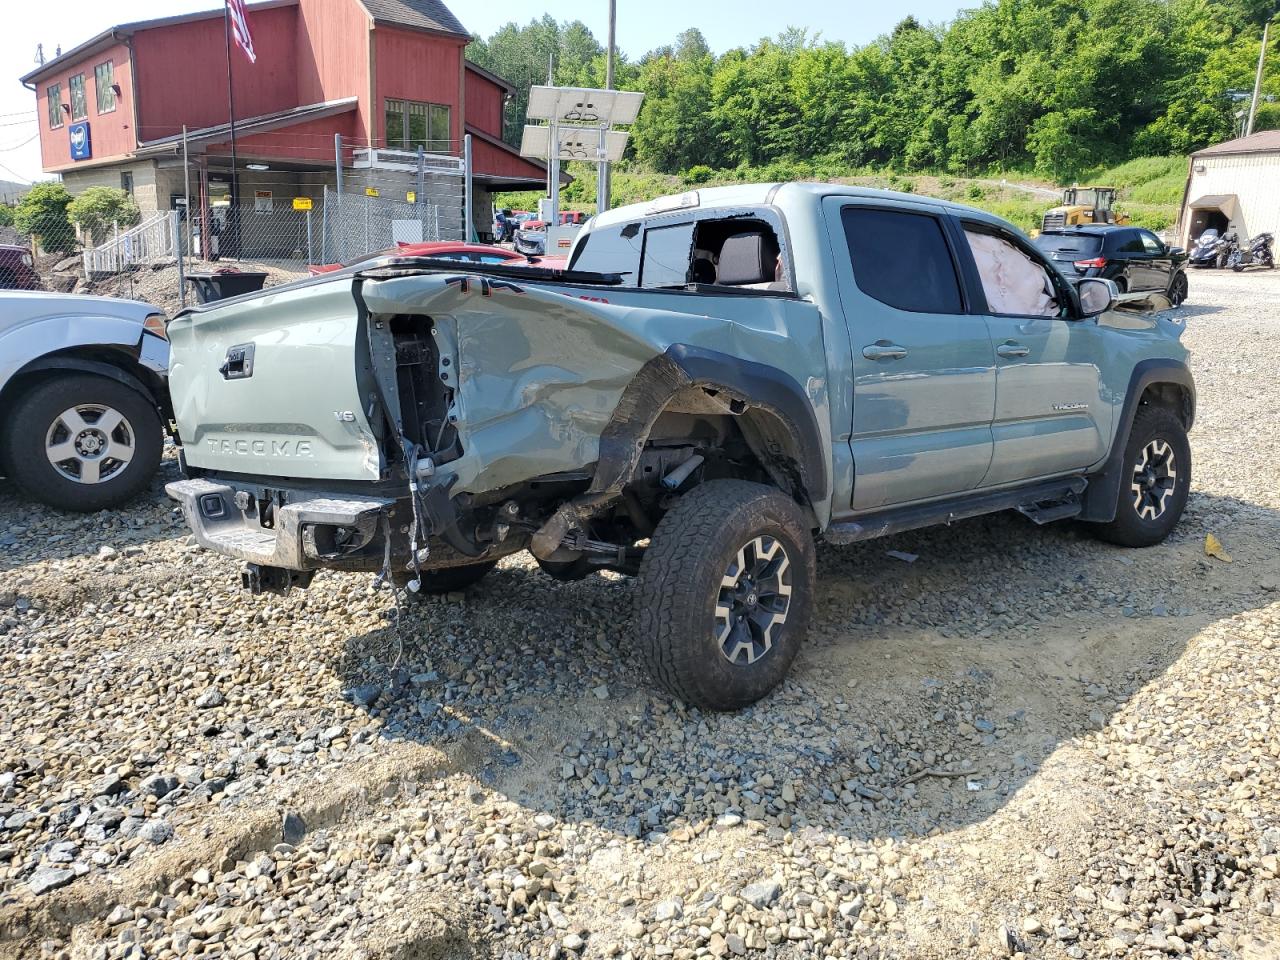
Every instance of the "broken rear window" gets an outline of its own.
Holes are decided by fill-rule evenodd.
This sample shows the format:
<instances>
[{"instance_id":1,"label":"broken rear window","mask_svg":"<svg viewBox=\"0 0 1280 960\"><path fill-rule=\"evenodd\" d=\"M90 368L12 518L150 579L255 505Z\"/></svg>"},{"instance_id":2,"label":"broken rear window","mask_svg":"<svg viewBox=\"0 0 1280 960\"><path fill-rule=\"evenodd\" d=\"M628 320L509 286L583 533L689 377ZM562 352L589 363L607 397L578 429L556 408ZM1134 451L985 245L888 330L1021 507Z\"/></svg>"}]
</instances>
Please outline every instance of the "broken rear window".
<instances>
[{"instance_id":1,"label":"broken rear window","mask_svg":"<svg viewBox=\"0 0 1280 960\"><path fill-rule=\"evenodd\" d=\"M649 288L686 285L690 265L694 226L691 222L646 229L640 282L640 286Z\"/></svg>"}]
</instances>

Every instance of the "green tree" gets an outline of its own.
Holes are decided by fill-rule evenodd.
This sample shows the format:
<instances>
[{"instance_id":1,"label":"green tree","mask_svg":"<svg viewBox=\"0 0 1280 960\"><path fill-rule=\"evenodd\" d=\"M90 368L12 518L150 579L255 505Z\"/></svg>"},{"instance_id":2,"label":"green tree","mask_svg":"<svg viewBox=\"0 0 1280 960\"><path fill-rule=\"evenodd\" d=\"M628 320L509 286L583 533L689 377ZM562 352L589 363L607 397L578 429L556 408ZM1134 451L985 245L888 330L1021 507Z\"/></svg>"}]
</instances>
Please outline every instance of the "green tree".
<instances>
[{"instance_id":1,"label":"green tree","mask_svg":"<svg viewBox=\"0 0 1280 960\"><path fill-rule=\"evenodd\" d=\"M7 204L0 204L0 227L8 227L13 226L14 220L14 208Z\"/></svg>"},{"instance_id":2,"label":"green tree","mask_svg":"<svg viewBox=\"0 0 1280 960\"><path fill-rule=\"evenodd\" d=\"M94 244L101 243L115 226L130 227L137 224L141 218L140 210L133 196L123 189L104 186L94 186L86 189L68 204L66 211L71 221L89 234Z\"/></svg>"},{"instance_id":3,"label":"green tree","mask_svg":"<svg viewBox=\"0 0 1280 960\"><path fill-rule=\"evenodd\" d=\"M66 209L73 199L62 183L51 181L35 184L14 210L14 227L25 235L38 238L45 250L61 252L73 252L78 245Z\"/></svg>"}]
</instances>

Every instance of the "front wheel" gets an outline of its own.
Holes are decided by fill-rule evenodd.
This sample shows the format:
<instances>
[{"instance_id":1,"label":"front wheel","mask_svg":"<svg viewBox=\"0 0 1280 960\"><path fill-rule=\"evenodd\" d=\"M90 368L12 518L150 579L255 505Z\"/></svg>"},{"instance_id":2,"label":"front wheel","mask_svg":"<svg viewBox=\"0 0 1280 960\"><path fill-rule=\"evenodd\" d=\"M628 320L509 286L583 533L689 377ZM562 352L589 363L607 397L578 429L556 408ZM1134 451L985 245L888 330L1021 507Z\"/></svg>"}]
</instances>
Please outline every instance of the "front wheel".
<instances>
[{"instance_id":1,"label":"front wheel","mask_svg":"<svg viewBox=\"0 0 1280 960\"><path fill-rule=\"evenodd\" d=\"M1175 307L1179 306L1186 301L1188 294L1188 280L1185 273L1180 272L1175 275L1170 285L1169 298L1172 306Z\"/></svg>"},{"instance_id":2,"label":"front wheel","mask_svg":"<svg viewBox=\"0 0 1280 960\"><path fill-rule=\"evenodd\" d=\"M1124 455L1125 471L1122 475L1115 518L1111 522L1094 526L1092 531L1102 539L1122 546L1145 547L1157 544L1167 538L1181 517L1188 498L1191 475L1191 455L1185 427L1180 419L1170 410L1160 407L1143 406L1139 408L1133 422Z\"/></svg>"},{"instance_id":3,"label":"front wheel","mask_svg":"<svg viewBox=\"0 0 1280 960\"><path fill-rule=\"evenodd\" d=\"M702 484L680 498L658 524L641 564L637 596L641 650L653 675L664 688L690 705L715 710L737 710L762 698L784 679L807 630L816 579L813 539L806 516L791 499L772 487L738 480L715 480Z\"/></svg>"},{"instance_id":4,"label":"front wheel","mask_svg":"<svg viewBox=\"0 0 1280 960\"><path fill-rule=\"evenodd\" d=\"M163 435L159 416L152 401L122 383L96 375L74 374L46 380L18 399L8 419L0 459L6 464L12 478L30 497L60 510L89 512L116 506L145 490L162 457Z\"/></svg>"}]
</instances>

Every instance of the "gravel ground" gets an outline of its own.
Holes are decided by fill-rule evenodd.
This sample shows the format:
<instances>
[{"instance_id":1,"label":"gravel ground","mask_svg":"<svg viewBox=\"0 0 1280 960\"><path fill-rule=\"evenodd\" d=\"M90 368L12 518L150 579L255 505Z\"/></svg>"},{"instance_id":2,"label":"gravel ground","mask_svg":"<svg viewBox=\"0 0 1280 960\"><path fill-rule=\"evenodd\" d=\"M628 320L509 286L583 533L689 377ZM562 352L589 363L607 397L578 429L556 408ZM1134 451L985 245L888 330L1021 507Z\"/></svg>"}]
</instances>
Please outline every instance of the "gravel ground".
<instances>
[{"instance_id":1,"label":"gravel ground","mask_svg":"<svg viewBox=\"0 0 1280 960\"><path fill-rule=\"evenodd\" d=\"M655 693L642 673L629 636L632 583L606 574L571 586L549 581L524 555L510 558L470 593L419 603L398 619L393 599L363 576L320 574L310 590L279 598L241 596L235 563L197 550L161 492L171 460L147 500L125 511L67 518L24 503L0 481L0 952L12 957L670 957L1213 957L1280 959L1280 667L1280 431L1280 274L1194 274L1186 319L1200 396L1192 501L1175 537L1159 548L1131 552L1097 543L1071 524L1037 528L1013 515L988 518L847 548L820 549L820 594L811 639L782 690L739 715L702 715ZM1222 540L1234 563L1205 556L1208 532ZM919 555L913 564L885 557L888 549Z\"/></svg>"}]
</instances>

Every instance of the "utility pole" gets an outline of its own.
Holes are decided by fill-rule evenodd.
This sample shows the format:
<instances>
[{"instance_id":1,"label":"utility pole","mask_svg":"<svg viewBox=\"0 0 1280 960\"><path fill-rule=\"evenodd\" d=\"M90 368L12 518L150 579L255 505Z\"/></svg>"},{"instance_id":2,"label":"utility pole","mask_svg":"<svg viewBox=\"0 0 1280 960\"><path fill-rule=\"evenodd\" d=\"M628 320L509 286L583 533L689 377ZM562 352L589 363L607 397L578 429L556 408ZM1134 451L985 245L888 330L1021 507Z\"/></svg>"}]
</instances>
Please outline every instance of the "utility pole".
<instances>
[{"instance_id":1,"label":"utility pole","mask_svg":"<svg viewBox=\"0 0 1280 960\"><path fill-rule=\"evenodd\" d=\"M239 199L237 165L237 151L232 66L231 31L228 5L224 1L224 26L226 49L228 102L229 108L229 127L231 151L231 177L229 219L228 228L233 246L229 252L238 258L240 254L240 234Z\"/></svg>"},{"instance_id":2,"label":"utility pole","mask_svg":"<svg viewBox=\"0 0 1280 960\"><path fill-rule=\"evenodd\" d=\"M1253 92L1245 128L1245 137L1253 133L1253 128L1258 102L1260 98L1268 42L1269 24L1269 20L1264 27Z\"/></svg>"},{"instance_id":3,"label":"utility pole","mask_svg":"<svg viewBox=\"0 0 1280 960\"><path fill-rule=\"evenodd\" d=\"M615 82L616 17L616 0L609 0L608 43L606 57L606 68L605 89L614 90ZM611 207L611 166L607 161L599 164L597 200L597 214L603 213Z\"/></svg>"}]
</instances>

